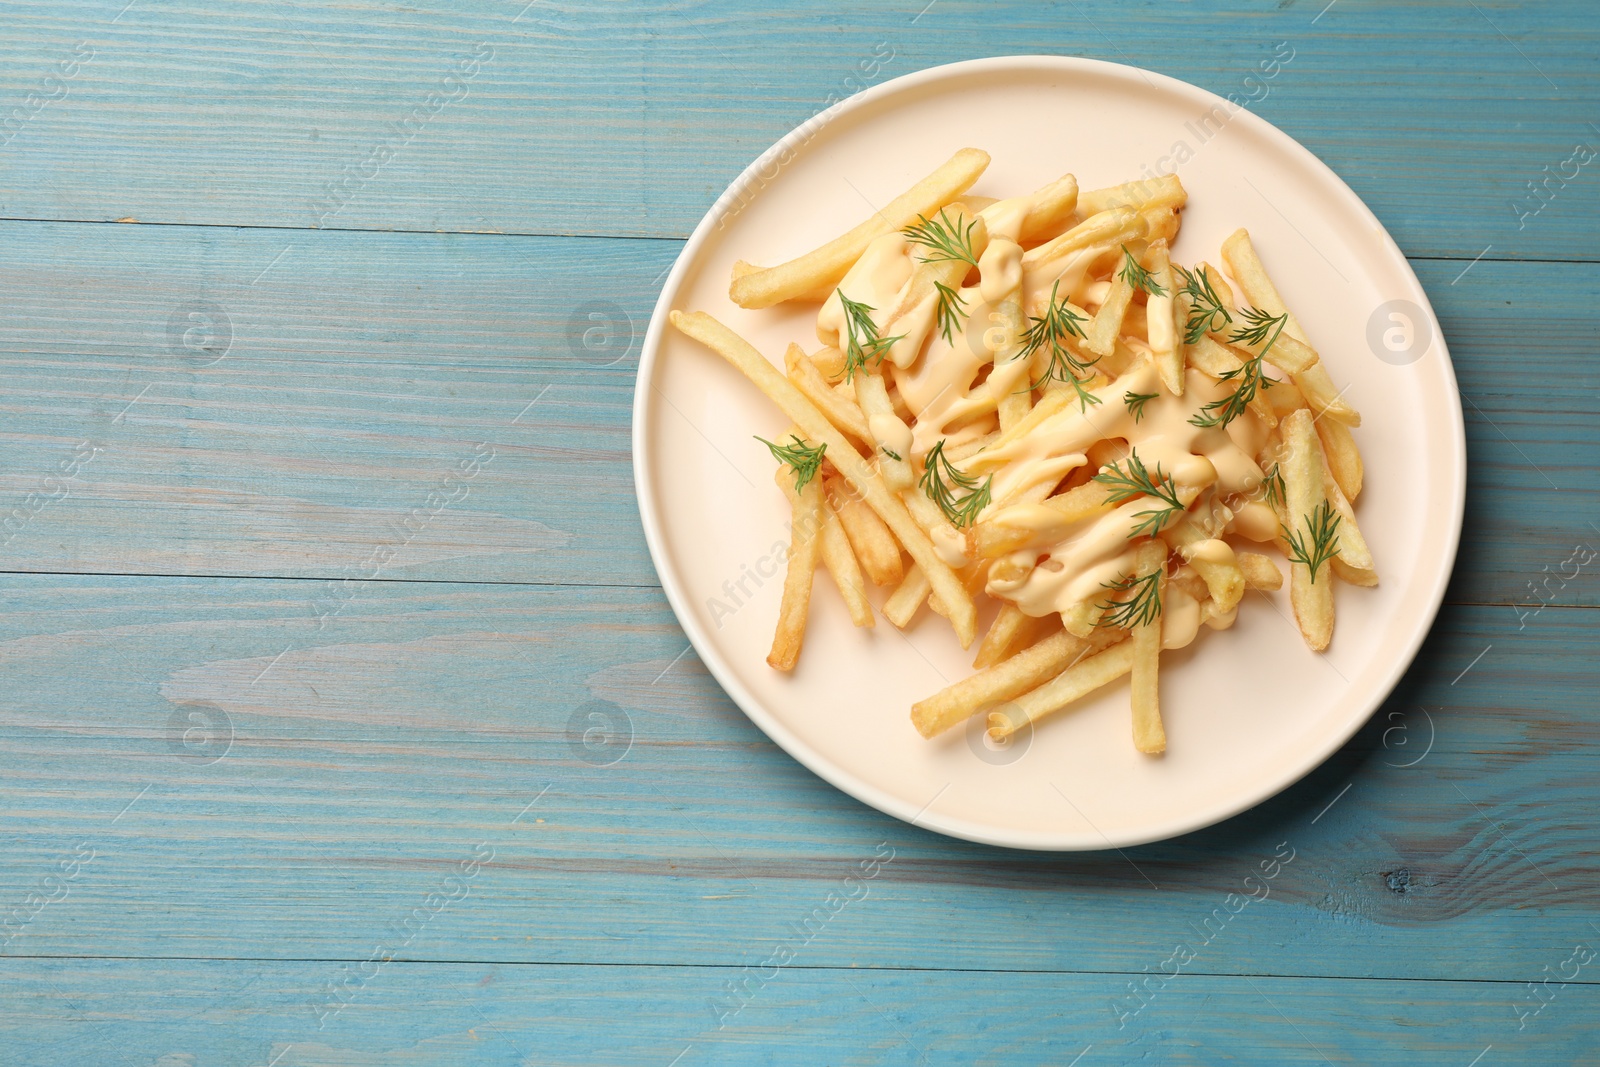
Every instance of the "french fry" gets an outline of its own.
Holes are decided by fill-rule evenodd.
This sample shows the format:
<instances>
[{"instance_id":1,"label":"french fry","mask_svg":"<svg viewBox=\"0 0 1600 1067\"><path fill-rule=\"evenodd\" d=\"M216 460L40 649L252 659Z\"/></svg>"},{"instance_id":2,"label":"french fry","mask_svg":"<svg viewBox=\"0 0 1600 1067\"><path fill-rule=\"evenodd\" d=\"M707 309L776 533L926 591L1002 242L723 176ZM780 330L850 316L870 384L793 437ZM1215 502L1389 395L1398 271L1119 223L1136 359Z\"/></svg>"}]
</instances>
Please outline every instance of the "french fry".
<instances>
[{"instance_id":1,"label":"french fry","mask_svg":"<svg viewBox=\"0 0 1600 1067\"><path fill-rule=\"evenodd\" d=\"M1358 586L1375 587L1379 582L1370 550L1358 525L1351 505L1339 486L1325 452L1323 456L1324 490L1327 498L1340 516L1337 538L1337 552L1333 560L1334 571L1342 580Z\"/></svg>"},{"instance_id":2,"label":"french fry","mask_svg":"<svg viewBox=\"0 0 1600 1067\"><path fill-rule=\"evenodd\" d=\"M958 290L970 268L965 261L919 258L898 302L885 319L880 336L901 338L887 349L886 360L900 367L907 367L914 361L937 324L938 285ZM970 226L969 240L974 256L981 257L988 245L989 239L986 223L981 216L971 217L963 205L956 205L943 212L952 225L959 228Z\"/></svg>"},{"instance_id":3,"label":"french fry","mask_svg":"<svg viewBox=\"0 0 1600 1067\"><path fill-rule=\"evenodd\" d=\"M874 585L883 586L895 585L902 581L904 571L900 545L879 515L858 495L850 491L848 484L842 478L826 477L824 483L824 489L829 503L841 524L860 565Z\"/></svg>"},{"instance_id":4,"label":"french fry","mask_svg":"<svg viewBox=\"0 0 1600 1067\"><path fill-rule=\"evenodd\" d=\"M1245 580L1232 549L1224 542L1210 538L1190 514L1163 528L1160 535L1204 580L1219 610L1227 613L1238 606L1245 590Z\"/></svg>"},{"instance_id":5,"label":"french fry","mask_svg":"<svg viewBox=\"0 0 1600 1067\"><path fill-rule=\"evenodd\" d=\"M1246 584L1247 588L1261 590L1276 590L1281 588L1283 583L1282 575L1276 563L1269 556L1249 551L1241 551L1236 553L1237 562Z\"/></svg>"},{"instance_id":6,"label":"french fry","mask_svg":"<svg viewBox=\"0 0 1600 1067\"><path fill-rule=\"evenodd\" d=\"M865 580L841 521L824 494L823 523L821 542L821 559L834 581L845 603L853 624L861 628L873 628L875 624L874 612L865 590Z\"/></svg>"},{"instance_id":7,"label":"french fry","mask_svg":"<svg viewBox=\"0 0 1600 1067\"><path fill-rule=\"evenodd\" d=\"M1003 741L1023 728L1065 708L1090 693L1129 673L1134 661L1134 648L1126 639L1128 631L1113 628L1099 632L1108 640L1118 642L1067 667L1039 687L1010 698L1000 698L1006 702L990 713L987 721L989 737ZM1021 659L1020 655L1001 665L1002 668Z\"/></svg>"},{"instance_id":8,"label":"french fry","mask_svg":"<svg viewBox=\"0 0 1600 1067\"><path fill-rule=\"evenodd\" d=\"M1141 622L1132 629L1130 644L1133 658L1131 666L1131 692L1132 730L1135 747L1144 754L1160 754L1166 750L1166 738L1159 708L1159 657L1162 646L1162 617L1158 612L1154 617ZM1166 581L1164 572L1167 548L1158 538L1140 545L1136 553L1136 572L1140 575L1156 573L1157 597L1164 597Z\"/></svg>"},{"instance_id":9,"label":"french fry","mask_svg":"<svg viewBox=\"0 0 1600 1067\"><path fill-rule=\"evenodd\" d=\"M1208 333L1200 336L1195 344L1185 346L1187 363L1207 375L1220 380L1224 374L1237 371L1244 363L1235 349L1216 340L1214 336ZM1269 394L1276 392L1281 388L1282 382L1268 388L1258 389L1249 402L1249 409L1269 427L1276 426L1277 418Z\"/></svg>"},{"instance_id":10,"label":"french fry","mask_svg":"<svg viewBox=\"0 0 1600 1067\"><path fill-rule=\"evenodd\" d=\"M932 587L929 579L918 565L913 564L885 603L883 610L885 617L899 629L905 629L910 623L923 602L928 599Z\"/></svg>"},{"instance_id":11,"label":"french fry","mask_svg":"<svg viewBox=\"0 0 1600 1067\"><path fill-rule=\"evenodd\" d=\"M744 374L813 440L826 445L829 459L884 522L925 572L945 607L951 612L951 622L964 649L976 638L976 606L962 581L943 560L899 500L818 409L750 344L708 314L672 311L669 318L673 325L687 336L703 344Z\"/></svg>"},{"instance_id":12,"label":"french fry","mask_svg":"<svg viewBox=\"0 0 1600 1067\"><path fill-rule=\"evenodd\" d=\"M1136 212L1128 209L1115 209L1092 215L1059 236L1024 253L1023 264L1025 270L1046 272L1048 264L1070 254L1094 246L1114 246L1120 243L1144 237L1147 229L1146 221Z\"/></svg>"},{"instance_id":13,"label":"french fry","mask_svg":"<svg viewBox=\"0 0 1600 1067\"><path fill-rule=\"evenodd\" d=\"M995 704L1010 700L1039 686L1067 670L1079 659L1124 636L1124 631L1100 631L1094 640L1086 641L1063 632L1057 632L1004 661L980 671L915 704L911 712L912 722L923 737L930 738Z\"/></svg>"},{"instance_id":14,"label":"french fry","mask_svg":"<svg viewBox=\"0 0 1600 1067\"><path fill-rule=\"evenodd\" d=\"M1019 504L996 509L991 517L980 520L972 529L972 541L976 558L992 559L1033 545L1048 544L1060 539L1078 523L1110 510L1111 489L1100 483L1090 482L1036 504Z\"/></svg>"},{"instance_id":15,"label":"french fry","mask_svg":"<svg viewBox=\"0 0 1600 1067\"><path fill-rule=\"evenodd\" d=\"M1120 185L1081 192L1078 197L1078 213L1084 217L1117 208L1144 210L1182 208L1186 204L1187 194L1175 173L1150 179L1129 182Z\"/></svg>"},{"instance_id":16,"label":"french fry","mask_svg":"<svg viewBox=\"0 0 1600 1067\"><path fill-rule=\"evenodd\" d=\"M1122 323L1133 294L1132 286L1119 275L1112 280L1106 298L1085 331L1084 347L1098 356L1106 356L1110 354L1117 338L1121 334Z\"/></svg>"},{"instance_id":17,"label":"french fry","mask_svg":"<svg viewBox=\"0 0 1600 1067\"><path fill-rule=\"evenodd\" d=\"M1358 497L1362 487L1364 475L1364 465L1349 428L1343 423L1330 419L1317 419L1315 423L1327 462L1340 489L1346 498L1352 502Z\"/></svg>"},{"instance_id":18,"label":"french fry","mask_svg":"<svg viewBox=\"0 0 1600 1067\"><path fill-rule=\"evenodd\" d=\"M1078 186L1074 175L1067 174L1028 195L995 202L978 209L988 226L1000 226L1002 233L1021 244L1033 244L1055 235L1074 221L1078 192ZM1016 231L1010 232L1014 224Z\"/></svg>"},{"instance_id":19,"label":"french fry","mask_svg":"<svg viewBox=\"0 0 1600 1067\"><path fill-rule=\"evenodd\" d=\"M842 395L829 384L815 365L805 354L798 344L791 343L785 359L789 380L814 404L818 407L834 426L870 447L875 444L866 420L859 407L853 400Z\"/></svg>"},{"instance_id":20,"label":"french fry","mask_svg":"<svg viewBox=\"0 0 1600 1067\"><path fill-rule=\"evenodd\" d=\"M1285 484L1286 510L1293 528L1301 529L1317 507L1326 501L1324 466L1310 411L1302 408L1288 416L1281 425L1287 452L1280 468ZM1325 650L1330 642L1334 622L1333 573L1326 567L1314 582L1308 567L1302 562L1291 562L1291 598L1297 623L1308 646L1314 651Z\"/></svg>"},{"instance_id":21,"label":"french fry","mask_svg":"<svg viewBox=\"0 0 1600 1067\"><path fill-rule=\"evenodd\" d=\"M814 476L797 492L788 471L780 467L777 480L791 503L791 542L774 640L766 662L776 670L791 671L797 663L801 652L808 617L813 577L821 553L823 506L820 479Z\"/></svg>"},{"instance_id":22,"label":"french fry","mask_svg":"<svg viewBox=\"0 0 1600 1067\"><path fill-rule=\"evenodd\" d=\"M896 413L882 375L859 370L854 377L857 400L866 419L877 454L876 458L883 483L893 491L910 487L915 479L908 459L912 437L911 431Z\"/></svg>"},{"instance_id":23,"label":"french fry","mask_svg":"<svg viewBox=\"0 0 1600 1067\"><path fill-rule=\"evenodd\" d=\"M998 613L986 632L974 661L974 666L981 669L992 666L1009 658L1032 632L1038 628L1039 621L1027 615L1013 602L1003 602Z\"/></svg>"},{"instance_id":24,"label":"french fry","mask_svg":"<svg viewBox=\"0 0 1600 1067\"><path fill-rule=\"evenodd\" d=\"M983 151L968 148L958 151L946 163L856 227L815 250L779 266L735 275L728 294L738 306L757 310L837 285L873 239L915 222L918 216L929 216L970 188L987 167L991 157Z\"/></svg>"},{"instance_id":25,"label":"french fry","mask_svg":"<svg viewBox=\"0 0 1600 1067\"><path fill-rule=\"evenodd\" d=\"M832 385L843 384L846 368L846 359L844 353L834 346L824 346L809 357L821 375Z\"/></svg>"},{"instance_id":26,"label":"french fry","mask_svg":"<svg viewBox=\"0 0 1600 1067\"><path fill-rule=\"evenodd\" d=\"M1184 354L1179 344L1177 314L1174 298L1176 291L1175 280L1170 264L1167 240L1153 240L1148 250L1149 272L1159 293L1149 293L1145 309L1145 329L1158 373L1166 390L1176 396L1182 396L1184 391Z\"/></svg>"}]
</instances>

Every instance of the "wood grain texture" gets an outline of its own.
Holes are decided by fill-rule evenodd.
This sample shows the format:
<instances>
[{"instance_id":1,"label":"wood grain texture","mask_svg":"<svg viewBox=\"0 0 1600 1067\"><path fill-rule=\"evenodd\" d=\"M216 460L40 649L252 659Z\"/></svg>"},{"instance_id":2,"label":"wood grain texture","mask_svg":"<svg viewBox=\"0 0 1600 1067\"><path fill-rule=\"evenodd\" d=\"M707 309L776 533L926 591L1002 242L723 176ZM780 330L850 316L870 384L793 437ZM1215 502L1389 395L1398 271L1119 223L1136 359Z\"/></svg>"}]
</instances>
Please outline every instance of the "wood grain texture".
<instances>
[{"instance_id":1,"label":"wood grain texture","mask_svg":"<svg viewBox=\"0 0 1600 1067\"><path fill-rule=\"evenodd\" d=\"M1600 946L1594 563L1570 574L1573 545L1599 550L1596 164L1529 191L1600 134L1600 20L1588 3L1285 1L1275 5L938 0L875 6L475 1L419 4L17 0L0 13L0 626L0 1063L263 1067L468 1064L1440 1064L1595 1064L1596 963L1562 985L1576 946ZM639 338L683 237L748 160L835 95L942 62L1024 51L1083 55L1146 66L1242 99L1322 157L1370 204L1412 260L1445 328L1464 396L1471 468L1462 551L1440 620L1395 694L1345 749L1287 792L1220 826L1127 852L1038 856L943 839L882 816L815 779L747 722L688 651L645 552L632 494L628 430ZM1286 47L1294 57L1270 80L1246 79ZM1176 980L1159 979L1180 944L1193 952ZM1294 852L1264 885L1261 864Z\"/></svg>"},{"instance_id":2,"label":"wood grain texture","mask_svg":"<svg viewBox=\"0 0 1600 1067\"><path fill-rule=\"evenodd\" d=\"M8 577L0 649L16 691L0 728L0 781L9 800L0 900L20 900L80 843L95 853L67 894L24 927L9 954L357 959L480 844L493 852L469 898L401 955L419 959L547 963L742 965L762 956L880 846L893 852L863 905L807 951L815 965L1135 972L1166 957L1172 938L1192 938L1231 893L1268 893L1209 943L1191 970L1207 973L1445 979L1535 976L1586 937L1600 893L1589 822L1600 794L1591 771L1597 744L1584 719L1595 678L1587 610L1546 611L1519 637L1495 608L1450 608L1394 698L1342 753L1286 794L1220 826L1166 843L1087 857L1020 854L944 839L875 813L816 779L763 738L696 664L658 591L375 582L319 630L304 608L323 583L255 580ZM1284 844L1297 858L1262 892L1257 868Z\"/></svg>"},{"instance_id":3,"label":"wood grain texture","mask_svg":"<svg viewBox=\"0 0 1600 1067\"><path fill-rule=\"evenodd\" d=\"M1586 170L1530 220L1512 206L1581 142L1600 143L1582 103L1600 96L1600 33L1584 0L1535 5L1296 3L1247 7L1214 1L1192 4L917 2L845 9L815 0L755 12L739 2L618 4L494 0L397 6L372 0L340 5L138 3L117 18L123 0L68 5L30 0L9 6L8 64L0 80L0 98L19 104L84 42L93 57L22 125L0 154L0 212L8 217L190 223L682 237L747 161L827 103L865 84L955 60L1026 52L1079 55L1146 66L1245 101L1329 162L1377 212L1410 255L1435 255L1596 258L1581 221L1600 204L1600 184ZM1281 41L1294 50L1291 63L1269 82L1248 81ZM472 75L447 82L459 59L488 50ZM883 54L893 56L869 79L861 71ZM327 186L344 183L330 215Z\"/></svg>"},{"instance_id":4,"label":"wood grain texture","mask_svg":"<svg viewBox=\"0 0 1600 1067\"><path fill-rule=\"evenodd\" d=\"M1514 983L1351 982L1181 976L1152 998L1142 1014L1120 1031L1106 1005L1129 976L866 971L804 967L744 969L387 964L364 982L355 977L349 1004L319 1029L317 1014L328 986L345 977L333 963L61 961L3 960L0 979L12 993L0 1004L0 1031L14 1067L90 1062L116 1067L236 1065L240 1067L522 1067L529 1064L792 1065L1039 1064L1150 1063L1189 1065L1411 1064L1462 1067L1492 1046L1482 1063L1592 1064L1594 1049L1580 1022L1600 1006L1600 987L1570 984L1519 1034L1513 1006L1525 989ZM713 1009L739 980L751 991L741 1010L719 1022Z\"/></svg>"}]
</instances>

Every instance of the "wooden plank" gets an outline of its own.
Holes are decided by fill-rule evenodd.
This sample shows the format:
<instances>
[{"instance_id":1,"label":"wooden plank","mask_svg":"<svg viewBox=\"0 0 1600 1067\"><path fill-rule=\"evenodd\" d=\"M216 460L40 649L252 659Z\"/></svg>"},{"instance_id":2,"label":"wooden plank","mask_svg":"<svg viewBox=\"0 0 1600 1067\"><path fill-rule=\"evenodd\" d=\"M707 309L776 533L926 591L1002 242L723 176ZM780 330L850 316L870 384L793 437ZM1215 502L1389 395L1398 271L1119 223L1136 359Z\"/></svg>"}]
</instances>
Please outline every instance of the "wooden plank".
<instances>
[{"instance_id":1,"label":"wooden plank","mask_svg":"<svg viewBox=\"0 0 1600 1067\"><path fill-rule=\"evenodd\" d=\"M734 175L782 134L856 87L946 62L986 55L1058 53L1143 65L1247 102L1331 163L1375 209L1410 254L1431 255L1595 258L1585 221L1600 203L1600 184L1570 158L1575 142L1597 143L1584 102L1597 98L1596 25L1584 0L1545 4L1267 5L1246 11L1219 2L1141 8L1136 19L1106 0L1050 8L1022 1L852 8L846 28L835 6L812 0L769 11L734 2L607 5L504 2L198 5L104 3L93 16L41 0L7 4L3 27L9 60L0 78L0 101L21 111L0 155L0 211L5 217L274 226L684 236ZM1260 64L1291 54L1273 79L1260 80ZM1537 200L1527 184L1559 176ZM46 82L65 62L76 72L64 81ZM1462 137L1462 114L1482 136Z\"/></svg>"},{"instance_id":2,"label":"wooden plank","mask_svg":"<svg viewBox=\"0 0 1600 1067\"><path fill-rule=\"evenodd\" d=\"M0 1030L15 1067L42 1067L66 1061L165 1067L227 1063L248 1067L441 1067L472 1064L873 1064L1134 1063L1305 1065L1399 1063L1461 1067L1471 1063L1585 1063L1592 1050L1592 1018L1600 1003L1600 986L1569 983L1519 1030L1518 1010L1531 995L1524 983L1345 981L1311 978L1272 981L1183 975L1169 980L1120 1029L1111 1004L1139 974L1018 974L822 969L805 966L805 945L791 966L731 968L573 967L390 963L360 971L333 962L0 960L7 996L0 1004ZM318 1015L348 971L348 1002L334 1015ZM736 1001L728 990L739 982L747 992Z\"/></svg>"},{"instance_id":3,"label":"wooden plank","mask_svg":"<svg viewBox=\"0 0 1600 1067\"><path fill-rule=\"evenodd\" d=\"M375 552L395 550L381 576L449 580L655 584L633 504L628 424L638 349L659 282L680 246L665 242L12 223L0 225L0 288L12 301L0 330L6 468L0 471L0 559L7 570L327 577L360 574ZM1461 264L1421 260L1417 266L1438 307L1465 394L1471 457L1469 511L1453 600L1523 606L1600 604L1600 583L1560 579L1575 543L1600 549L1600 536L1573 500L1600 487L1592 455L1600 406L1600 369L1593 360L1595 266L1482 262L1457 281ZM428 502L462 462L488 453L493 453L438 511ZM1374 384L1393 369L1364 351L1329 353L1347 367L1371 366ZM1505 354L1523 350L1536 330L1538 374ZM64 463L77 475L60 485L46 481Z\"/></svg>"},{"instance_id":4,"label":"wooden plank","mask_svg":"<svg viewBox=\"0 0 1600 1067\"><path fill-rule=\"evenodd\" d=\"M403 958L521 963L742 965L758 959L875 856L884 858L859 904L807 950L811 965L1138 972L1209 932L1194 973L1490 980L1536 977L1600 922L1592 842L1597 789L1587 695L1596 683L1590 610L1549 610L1518 635L1498 608L1451 608L1395 697L1340 755L1281 796L1217 828L1123 853L1056 856L1002 851L929 835L867 809L804 771L747 723L690 655L658 591L376 582L319 629L305 609L321 582L6 576L0 647L10 685L0 732L0 787L7 799L0 856L0 903L21 907L58 865L90 852L61 898L18 921L7 955L361 959L460 865L481 858L468 895L404 947ZM1263 890L1260 863L1293 852L1293 858Z\"/></svg>"}]
</instances>

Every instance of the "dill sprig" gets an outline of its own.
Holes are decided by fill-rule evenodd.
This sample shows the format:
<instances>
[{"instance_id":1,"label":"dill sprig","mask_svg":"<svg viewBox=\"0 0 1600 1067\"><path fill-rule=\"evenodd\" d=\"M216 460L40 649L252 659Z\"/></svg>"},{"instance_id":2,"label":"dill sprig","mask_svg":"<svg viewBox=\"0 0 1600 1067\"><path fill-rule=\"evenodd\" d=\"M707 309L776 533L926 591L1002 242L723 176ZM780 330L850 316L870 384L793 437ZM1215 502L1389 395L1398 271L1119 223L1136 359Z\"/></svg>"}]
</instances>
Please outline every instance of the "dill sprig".
<instances>
[{"instance_id":1,"label":"dill sprig","mask_svg":"<svg viewBox=\"0 0 1600 1067\"><path fill-rule=\"evenodd\" d=\"M1142 420L1145 405L1150 401L1158 398L1159 394L1154 392L1150 393L1137 393L1129 391L1124 394L1124 402L1128 411L1133 417L1136 423Z\"/></svg>"},{"instance_id":2,"label":"dill sprig","mask_svg":"<svg viewBox=\"0 0 1600 1067\"><path fill-rule=\"evenodd\" d=\"M1073 309L1065 297L1058 299L1059 278L1052 287L1050 299L1043 317L1030 317L1030 325L1024 335L1024 348L1018 358L1029 359L1042 348L1048 351L1049 361L1038 380L1030 383L1029 389L1039 389L1053 379L1074 386L1082 412L1089 406L1100 404L1102 399L1085 389L1085 383L1093 374L1093 366L1100 357L1084 360L1065 343L1068 337L1084 337L1082 325L1087 320Z\"/></svg>"},{"instance_id":3,"label":"dill sprig","mask_svg":"<svg viewBox=\"0 0 1600 1067\"><path fill-rule=\"evenodd\" d=\"M981 511L991 503L992 473L980 483L976 476L961 471L942 453L945 441L941 440L930 449L925 458L924 469L919 485L953 525L963 529L972 525Z\"/></svg>"},{"instance_id":4,"label":"dill sprig","mask_svg":"<svg viewBox=\"0 0 1600 1067\"><path fill-rule=\"evenodd\" d=\"M919 222L905 227L901 231L910 243L923 246L928 251L918 258L923 262L964 262L975 268L979 266L972 239L972 232L976 225L976 218L972 219L963 230L959 222L948 217L942 207L934 221L919 213Z\"/></svg>"},{"instance_id":5,"label":"dill sprig","mask_svg":"<svg viewBox=\"0 0 1600 1067\"><path fill-rule=\"evenodd\" d=\"M1141 289L1151 296L1166 296L1166 289L1145 269L1141 266L1125 244L1121 246L1125 256L1124 264L1118 276L1131 287L1135 289Z\"/></svg>"},{"instance_id":6,"label":"dill sprig","mask_svg":"<svg viewBox=\"0 0 1600 1067\"><path fill-rule=\"evenodd\" d=\"M1286 527L1282 528L1290 549L1289 561L1306 565L1310 572L1310 581L1315 584L1319 569L1336 554L1338 547L1337 531L1342 517L1327 501L1323 501L1306 519L1306 529L1303 535Z\"/></svg>"},{"instance_id":7,"label":"dill sprig","mask_svg":"<svg viewBox=\"0 0 1600 1067\"><path fill-rule=\"evenodd\" d=\"M1251 345L1263 345L1262 356L1274 344L1286 325L1288 318L1288 312L1278 316L1273 316L1262 310L1255 308L1245 308L1242 314L1248 325L1242 325L1231 335L1230 340Z\"/></svg>"},{"instance_id":8,"label":"dill sprig","mask_svg":"<svg viewBox=\"0 0 1600 1067\"><path fill-rule=\"evenodd\" d=\"M960 328L961 317L965 312L965 302L957 291L937 280L934 285L937 292L936 320L938 330L947 343L953 344L953 332Z\"/></svg>"},{"instance_id":9,"label":"dill sprig","mask_svg":"<svg viewBox=\"0 0 1600 1067\"><path fill-rule=\"evenodd\" d=\"M854 301L847 297L841 289L837 294L846 316L847 345L846 349L845 374L846 381L852 381L855 373L871 363L880 363L892 345L904 336L880 337L877 326L870 317L875 308L860 302Z\"/></svg>"},{"instance_id":10,"label":"dill sprig","mask_svg":"<svg viewBox=\"0 0 1600 1067\"><path fill-rule=\"evenodd\" d=\"M1119 599L1108 599L1097 604L1104 612L1096 625L1102 627L1118 627L1130 630L1153 622L1161 615L1160 584L1163 569L1159 568L1144 576L1129 575L1101 586L1122 594L1131 594Z\"/></svg>"},{"instance_id":11,"label":"dill sprig","mask_svg":"<svg viewBox=\"0 0 1600 1067\"><path fill-rule=\"evenodd\" d=\"M1174 269L1183 280L1182 293L1190 298L1191 305L1185 329L1185 344L1196 344L1205 333L1212 330L1219 330L1233 322L1232 317L1205 272L1199 270L1191 271L1175 264Z\"/></svg>"},{"instance_id":12,"label":"dill sprig","mask_svg":"<svg viewBox=\"0 0 1600 1067\"><path fill-rule=\"evenodd\" d=\"M817 475L827 446L825 442L809 447L797 435L791 435L792 445L779 445L758 436L754 438L764 443L777 461L790 467L794 474L796 491L800 492Z\"/></svg>"},{"instance_id":13,"label":"dill sprig","mask_svg":"<svg viewBox=\"0 0 1600 1067\"><path fill-rule=\"evenodd\" d=\"M1204 428L1225 427L1243 413L1262 387L1269 387L1275 382L1263 374L1263 360L1280 335L1287 322L1288 314L1273 316L1259 309L1247 308L1242 313L1248 325L1242 325L1229 336L1231 341L1262 347L1240 367L1222 374L1218 380L1237 383L1234 391L1224 399L1205 404L1203 412L1189 419L1191 424Z\"/></svg>"},{"instance_id":14,"label":"dill sprig","mask_svg":"<svg viewBox=\"0 0 1600 1067\"><path fill-rule=\"evenodd\" d=\"M1273 507L1280 508L1284 507L1286 503L1286 486L1278 464L1274 463L1264 479L1262 484L1266 502Z\"/></svg>"},{"instance_id":15,"label":"dill sprig","mask_svg":"<svg viewBox=\"0 0 1600 1067\"><path fill-rule=\"evenodd\" d=\"M1115 462L1094 477L1093 481L1107 486L1111 491L1108 497L1109 503L1118 504L1140 495L1149 497L1162 506L1136 513L1135 518L1141 520L1129 534L1129 538L1157 534L1171 518L1185 510L1174 483L1164 475L1158 462L1153 477L1135 451L1130 451L1125 470Z\"/></svg>"}]
</instances>

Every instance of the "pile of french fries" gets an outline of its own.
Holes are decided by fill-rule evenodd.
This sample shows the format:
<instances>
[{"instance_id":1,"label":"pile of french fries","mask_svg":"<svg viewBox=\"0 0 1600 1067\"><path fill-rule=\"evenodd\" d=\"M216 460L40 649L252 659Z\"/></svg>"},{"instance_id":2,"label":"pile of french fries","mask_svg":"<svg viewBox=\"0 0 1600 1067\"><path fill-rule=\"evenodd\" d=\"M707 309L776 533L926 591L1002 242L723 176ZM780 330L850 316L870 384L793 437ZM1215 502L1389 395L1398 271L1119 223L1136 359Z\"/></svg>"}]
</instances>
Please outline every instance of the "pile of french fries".
<instances>
[{"instance_id":1,"label":"pile of french fries","mask_svg":"<svg viewBox=\"0 0 1600 1067\"><path fill-rule=\"evenodd\" d=\"M1161 651L1189 644L1200 628L1229 628L1247 591L1282 588L1280 565L1249 545L1274 548L1287 560L1294 617L1308 647L1321 652L1332 638L1335 582L1376 586L1374 563L1353 513L1364 470L1350 430L1360 424L1270 279L1244 229L1223 242L1220 265L1179 266L1169 257L1188 195L1175 175L1082 192L1070 174L1028 195L999 200L970 194L990 159L967 148L851 231L779 267L734 266L729 296L741 308L760 309L791 301L819 303L817 351L790 344L781 368L710 314L674 311L671 324L739 369L792 424L769 447L792 512L792 537L770 666L788 672L800 658L817 566L827 569L856 627L873 628L878 610L897 628L910 626L923 604L948 620L965 649L977 639L979 593L999 602L968 677L911 707L911 722L927 738L982 713L991 738L1007 738L1125 675L1131 675L1132 740L1141 753L1165 751L1157 672ZM890 590L876 609L867 585Z\"/></svg>"}]
</instances>

